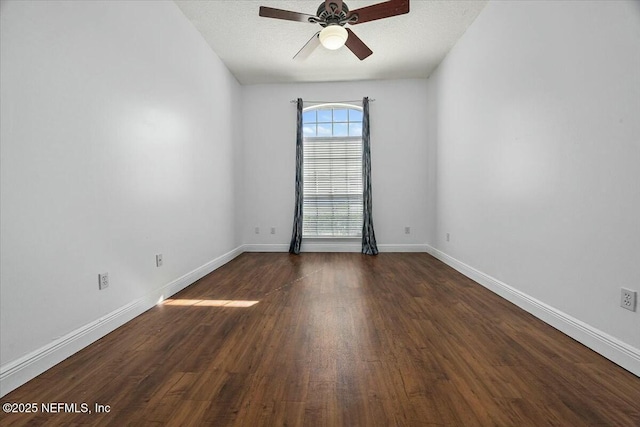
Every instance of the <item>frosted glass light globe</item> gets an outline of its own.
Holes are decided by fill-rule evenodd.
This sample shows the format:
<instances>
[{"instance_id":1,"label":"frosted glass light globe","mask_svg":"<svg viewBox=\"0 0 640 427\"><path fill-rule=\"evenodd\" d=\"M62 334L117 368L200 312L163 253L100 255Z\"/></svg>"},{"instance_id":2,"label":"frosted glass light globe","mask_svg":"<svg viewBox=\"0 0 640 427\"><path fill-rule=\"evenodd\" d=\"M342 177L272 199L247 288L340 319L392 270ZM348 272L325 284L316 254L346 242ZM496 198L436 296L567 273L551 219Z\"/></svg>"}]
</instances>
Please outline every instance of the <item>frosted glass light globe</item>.
<instances>
[{"instance_id":1,"label":"frosted glass light globe","mask_svg":"<svg viewBox=\"0 0 640 427\"><path fill-rule=\"evenodd\" d=\"M332 50L338 49L344 45L348 37L346 29L339 25L329 25L320 32L319 37L321 44L326 48Z\"/></svg>"}]
</instances>

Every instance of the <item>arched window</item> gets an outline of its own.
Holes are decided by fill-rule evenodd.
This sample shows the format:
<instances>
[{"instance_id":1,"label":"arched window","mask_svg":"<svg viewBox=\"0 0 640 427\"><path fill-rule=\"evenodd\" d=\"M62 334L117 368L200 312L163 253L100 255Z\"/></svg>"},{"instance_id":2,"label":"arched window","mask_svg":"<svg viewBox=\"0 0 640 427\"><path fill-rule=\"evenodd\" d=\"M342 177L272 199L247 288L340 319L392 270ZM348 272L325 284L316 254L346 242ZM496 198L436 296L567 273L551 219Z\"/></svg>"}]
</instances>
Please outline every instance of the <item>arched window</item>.
<instances>
[{"instance_id":1,"label":"arched window","mask_svg":"<svg viewBox=\"0 0 640 427\"><path fill-rule=\"evenodd\" d=\"M303 237L361 237L363 222L362 139L362 107L345 104L324 104L303 109Z\"/></svg>"}]
</instances>

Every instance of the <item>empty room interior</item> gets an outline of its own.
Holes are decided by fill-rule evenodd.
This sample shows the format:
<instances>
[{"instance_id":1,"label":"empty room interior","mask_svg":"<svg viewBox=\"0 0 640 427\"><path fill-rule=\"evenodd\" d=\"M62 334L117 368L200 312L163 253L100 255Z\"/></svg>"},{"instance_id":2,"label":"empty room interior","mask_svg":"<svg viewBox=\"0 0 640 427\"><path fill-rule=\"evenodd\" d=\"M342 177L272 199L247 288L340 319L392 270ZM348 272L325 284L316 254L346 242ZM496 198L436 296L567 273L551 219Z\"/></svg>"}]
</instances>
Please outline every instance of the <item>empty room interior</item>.
<instances>
[{"instance_id":1,"label":"empty room interior","mask_svg":"<svg viewBox=\"0 0 640 427\"><path fill-rule=\"evenodd\" d=\"M640 107L640 1L429 1L425 0L205 1L1 0L0 187L0 392L2 425L64 425L527 426L640 426Z\"/></svg>"}]
</instances>

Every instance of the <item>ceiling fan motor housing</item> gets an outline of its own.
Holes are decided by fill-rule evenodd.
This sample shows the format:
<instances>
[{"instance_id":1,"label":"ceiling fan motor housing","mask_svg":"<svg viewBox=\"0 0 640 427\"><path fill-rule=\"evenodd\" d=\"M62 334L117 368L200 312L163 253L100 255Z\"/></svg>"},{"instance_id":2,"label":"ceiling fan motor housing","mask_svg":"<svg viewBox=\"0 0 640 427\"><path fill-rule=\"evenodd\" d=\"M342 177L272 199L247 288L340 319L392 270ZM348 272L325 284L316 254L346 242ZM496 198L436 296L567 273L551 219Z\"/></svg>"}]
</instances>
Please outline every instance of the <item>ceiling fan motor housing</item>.
<instances>
[{"instance_id":1,"label":"ceiling fan motor housing","mask_svg":"<svg viewBox=\"0 0 640 427\"><path fill-rule=\"evenodd\" d=\"M344 26L349 20L348 18L349 10L347 6L343 1L342 5L342 9L338 11L338 5L335 3L330 3L330 7L331 11L328 11L326 7L325 2L322 2L318 8L316 15L318 19L314 20L323 27L327 27L329 25L337 25Z\"/></svg>"}]
</instances>

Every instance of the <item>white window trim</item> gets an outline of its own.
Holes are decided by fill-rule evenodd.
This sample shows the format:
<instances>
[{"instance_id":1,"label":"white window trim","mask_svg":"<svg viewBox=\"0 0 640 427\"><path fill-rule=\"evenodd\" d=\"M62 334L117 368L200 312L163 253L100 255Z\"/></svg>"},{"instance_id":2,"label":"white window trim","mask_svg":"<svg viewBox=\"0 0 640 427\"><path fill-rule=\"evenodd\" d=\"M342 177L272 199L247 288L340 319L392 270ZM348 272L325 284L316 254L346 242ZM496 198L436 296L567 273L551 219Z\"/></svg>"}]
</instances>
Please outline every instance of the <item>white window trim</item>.
<instances>
[{"instance_id":1,"label":"white window trim","mask_svg":"<svg viewBox=\"0 0 640 427\"><path fill-rule=\"evenodd\" d=\"M359 230L357 235L340 236L338 235L323 235L303 234L303 240L310 242L317 241L321 241L325 242L330 241L339 241L343 242L348 241L360 241L362 230ZM324 103L310 106L303 109L303 112L312 110L331 109L343 109L363 111L362 106L343 103ZM362 136L339 136L335 137L319 136L313 136L307 137L303 136L303 144L308 141L317 142L330 142L339 139L346 141L362 141ZM303 219L303 231L304 229L304 217ZM334 123L333 121L328 123ZM312 122L317 124L318 122Z\"/></svg>"}]
</instances>

